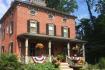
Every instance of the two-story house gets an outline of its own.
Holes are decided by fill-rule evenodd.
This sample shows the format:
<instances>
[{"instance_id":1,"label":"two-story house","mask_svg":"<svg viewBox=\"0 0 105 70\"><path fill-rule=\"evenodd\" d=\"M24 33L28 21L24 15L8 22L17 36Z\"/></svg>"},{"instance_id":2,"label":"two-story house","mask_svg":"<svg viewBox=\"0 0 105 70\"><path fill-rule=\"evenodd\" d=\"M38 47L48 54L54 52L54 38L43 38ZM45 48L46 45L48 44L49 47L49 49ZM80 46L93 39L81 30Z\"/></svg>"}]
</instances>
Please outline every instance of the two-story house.
<instances>
[{"instance_id":1,"label":"two-story house","mask_svg":"<svg viewBox=\"0 0 105 70\"><path fill-rule=\"evenodd\" d=\"M52 9L46 7L45 0L34 0L35 2L36 3L31 2L25 1L26 2L18 1L14 1L11 5L11 6L5 14L0 21L2 28L2 41L1 52L4 53L12 53L16 55L21 62L28 63L29 61L33 61L31 59L32 56L34 60L34 61L40 63L46 60L47 59L51 62L53 59L53 57L57 57L59 55L63 54L65 57L65 63L66 61L66 56L71 57L81 57L85 59L84 45L85 41L83 41L76 39L75 21L75 18L77 17ZM70 58L71 60L74 58ZM41 5L40 3L41 1Z\"/></svg>"}]
</instances>

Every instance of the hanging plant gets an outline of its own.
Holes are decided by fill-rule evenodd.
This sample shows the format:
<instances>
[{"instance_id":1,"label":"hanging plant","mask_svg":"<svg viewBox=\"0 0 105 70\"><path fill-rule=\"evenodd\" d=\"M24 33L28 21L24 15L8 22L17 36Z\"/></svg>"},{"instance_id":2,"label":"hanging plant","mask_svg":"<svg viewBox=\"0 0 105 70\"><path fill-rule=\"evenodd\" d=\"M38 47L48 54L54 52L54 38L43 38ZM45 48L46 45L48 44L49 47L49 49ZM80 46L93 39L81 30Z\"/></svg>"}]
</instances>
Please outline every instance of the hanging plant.
<instances>
[{"instance_id":1,"label":"hanging plant","mask_svg":"<svg viewBox=\"0 0 105 70\"><path fill-rule=\"evenodd\" d=\"M35 47L37 48L41 48L39 49L44 48L44 45L41 43L37 43Z\"/></svg>"}]
</instances>

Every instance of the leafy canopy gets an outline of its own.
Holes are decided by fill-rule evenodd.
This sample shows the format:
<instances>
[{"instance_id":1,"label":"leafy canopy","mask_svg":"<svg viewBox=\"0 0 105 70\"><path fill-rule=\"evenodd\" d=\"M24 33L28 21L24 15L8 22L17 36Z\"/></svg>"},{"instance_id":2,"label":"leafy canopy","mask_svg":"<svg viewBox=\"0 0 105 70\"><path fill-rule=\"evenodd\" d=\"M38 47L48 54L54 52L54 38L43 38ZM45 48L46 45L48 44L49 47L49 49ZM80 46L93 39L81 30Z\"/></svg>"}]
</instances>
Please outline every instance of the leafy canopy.
<instances>
[{"instance_id":1,"label":"leafy canopy","mask_svg":"<svg viewBox=\"0 0 105 70\"><path fill-rule=\"evenodd\" d=\"M74 12L74 10L78 7L77 4L76 0L46 0L47 6L47 7L51 8L64 12L68 13L73 12Z\"/></svg>"}]
</instances>

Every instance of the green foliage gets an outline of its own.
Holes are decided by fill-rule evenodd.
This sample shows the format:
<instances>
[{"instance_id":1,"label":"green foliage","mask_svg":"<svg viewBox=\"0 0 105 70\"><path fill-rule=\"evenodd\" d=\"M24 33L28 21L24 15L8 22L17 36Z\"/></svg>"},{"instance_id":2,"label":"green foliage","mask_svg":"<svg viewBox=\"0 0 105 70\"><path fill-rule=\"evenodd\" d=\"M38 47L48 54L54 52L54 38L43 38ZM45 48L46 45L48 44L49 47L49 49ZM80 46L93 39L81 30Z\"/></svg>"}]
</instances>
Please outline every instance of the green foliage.
<instances>
[{"instance_id":1,"label":"green foliage","mask_svg":"<svg viewBox=\"0 0 105 70\"><path fill-rule=\"evenodd\" d=\"M47 3L47 7L49 7L57 10L62 11L67 13L74 12L74 10L78 7L77 4L76 0L69 0L71 1L67 0L47 0L46 3Z\"/></svg>"},{"instance_id":2,"label":"green foliage","mask_svg":"<svg viewBox=\"0 0 105 70\"><path fill-rule=\"evenodd\" d=\"M54 64L50 63L40 64L22 64L19 62L18 61L16 56L12 54L2 54L0 58L0 70L59 70L59 68L55 68Z\"/></svg>"},{"instance_id":3,"label":"green foliage","mask_svg":"<svg viewBox=\"0 0 105 70\"><path fill-rule=\"evenodd\" d=\"M105 53L104 49L105 51L105 42L104 44L105 38L105 15L103 14L102 14L100 15L96 18L94 18L93 28L94 27L93 29L91 26L91 20L89 19L82 19L80 24L79 24L77 28L78 28L78 31L81 37L80 38L82 37L82 39L88 41L87 45L85 46L87 46L86 49L86 58L89 63L97 63L98 62L100 58L105 56L103 53Z\"/></svg>"},{"instance_id":4,"label":"green foliage","mask_svg":"<svg viewBox=\"0 0 105 70\"><path fill-rule=\"evenodd\" d=\"M105 69L105 58L101 58L98 64L98 67L101 69Z\"/></svg>"},{"instance_id":5,"label":"green foliage","mask_svg":"<svg viewBox=\"0 0 105 70\"><path fill-rule=\"evenodd\" d=\"M105 58L101 58L99 62L100 63L94 64L96 65L88 64L89 65L85 68L80 70L95 70L96 69L101 70L105 69Z\"/></svg>"},{"instance_id":6,"label":"green foliage","mask_svg":"<svg viewBox=\"0 0 105 70\"><path fill-rule=\"evenodd\" d=\"M21 67L22 64L18 62L16 56L12 54L2 54L0 58L0 70L23 70L22 65Z\"/></svg>"},{"instance_id":7,"label":"green foliage","mask_svg":"<svg viewBox=\"0 0 105 70\"><path fill-rule=\"evenodd\" d=\"M25 66L26 69L24 70L60 70L58 68L54 68L56 67L51 63L47 63L43 64L29 64Z\"/></svg>"},{"instance_id":8,"label":"green foliage","mask_svg":"<svg viewBox=\"0 0 105 70\"><path fill-rule=\"evenodd\" d=\"M98 0L98 3L96 5L96 10L98 13L105 14L105 0Z\"/></svg>"},{"instance_id":9,"label":"green foliage","mask_svg":"<svg viewBox=\"0 0 105 70\"><path fill-rule=\"evenodd\" d=\"M57 54L57 59L61 61L61 62L65 61L65 55L61 54L59 54L58 56Z\"/></svg>"}]
</instances>

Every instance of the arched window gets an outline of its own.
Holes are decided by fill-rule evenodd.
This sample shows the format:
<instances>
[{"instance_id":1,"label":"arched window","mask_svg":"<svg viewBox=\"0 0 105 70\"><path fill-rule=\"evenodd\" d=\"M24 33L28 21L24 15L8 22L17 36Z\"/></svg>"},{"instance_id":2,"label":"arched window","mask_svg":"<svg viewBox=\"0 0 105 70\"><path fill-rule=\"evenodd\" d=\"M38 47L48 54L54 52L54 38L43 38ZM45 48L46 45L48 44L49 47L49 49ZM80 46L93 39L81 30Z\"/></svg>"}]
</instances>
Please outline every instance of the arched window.
<instances>
[{"instance_id":1,"label":"arched window","mask_svg":"<svg viewBox=\"0 0 105 70\"><path fill-rule=\"evenodd\" d=\"M9 34L12 35L13 33L13 21L12 21L9 26Z\"/></svg>"}]
</instances>

